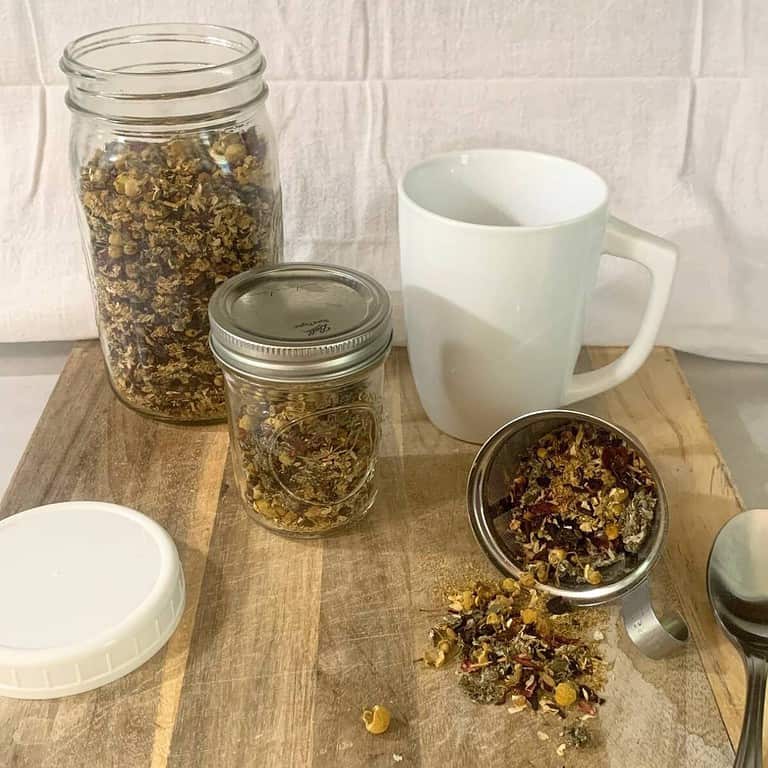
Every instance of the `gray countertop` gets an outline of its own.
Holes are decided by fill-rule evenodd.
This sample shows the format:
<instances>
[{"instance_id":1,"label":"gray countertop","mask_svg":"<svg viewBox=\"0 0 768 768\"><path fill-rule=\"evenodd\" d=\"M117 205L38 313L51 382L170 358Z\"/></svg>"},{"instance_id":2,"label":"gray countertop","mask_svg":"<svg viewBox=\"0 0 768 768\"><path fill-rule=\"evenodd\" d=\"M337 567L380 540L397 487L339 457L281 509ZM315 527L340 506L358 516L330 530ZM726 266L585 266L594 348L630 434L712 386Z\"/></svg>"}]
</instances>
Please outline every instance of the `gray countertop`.
<instances>
[{"instance_id":1,"label":"gray countertop","mask_svg":"<svg viewBox=\"0 0 768 768\"><path fill-rule=\"evenodd\" d=\"M720 449L731 471L733 479L747 507L768 507L768 365L726 362L679 353L680 363ZM30 344L0 344L0 424L3 428L0 443L0 495L4 492L64 364L71 345L68 341Z\"/></svg>"},{"instance_id":2,"label":"gray countertop","mask_svg":"<svg viewBox=\"0 0 768 768\"><path fill-rule=\"evenodd\" d=\"M702 412L729 468L735 484L747 508L768 507L768 365L719 361L688 354L678 353L681 366L698 401Z\"/></svg>"}]
</instances>

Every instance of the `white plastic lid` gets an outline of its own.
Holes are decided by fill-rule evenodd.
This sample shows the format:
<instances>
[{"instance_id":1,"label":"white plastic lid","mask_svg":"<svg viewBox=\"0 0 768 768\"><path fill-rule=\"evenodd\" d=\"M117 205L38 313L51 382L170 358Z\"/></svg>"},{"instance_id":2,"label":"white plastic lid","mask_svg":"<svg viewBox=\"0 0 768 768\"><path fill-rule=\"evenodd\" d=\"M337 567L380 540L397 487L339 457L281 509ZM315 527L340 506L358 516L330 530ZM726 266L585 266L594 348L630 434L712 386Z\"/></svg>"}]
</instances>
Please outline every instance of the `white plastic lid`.
<instances>
[{"instance_id":1,"label":"white plastic lid","mask_svg":"<svg viewBox=\"0 0 768 768\"><path fill-rule=\"evenodd\" d=\"M27 699L55 698L94 689L128 674L154 655L168 640L182 616L185 599L184 575L173 540L161 526L134 510L108 503L79 501L47 505L21 512L0 522L0 696Z\"/></svg>"}]
</instances>

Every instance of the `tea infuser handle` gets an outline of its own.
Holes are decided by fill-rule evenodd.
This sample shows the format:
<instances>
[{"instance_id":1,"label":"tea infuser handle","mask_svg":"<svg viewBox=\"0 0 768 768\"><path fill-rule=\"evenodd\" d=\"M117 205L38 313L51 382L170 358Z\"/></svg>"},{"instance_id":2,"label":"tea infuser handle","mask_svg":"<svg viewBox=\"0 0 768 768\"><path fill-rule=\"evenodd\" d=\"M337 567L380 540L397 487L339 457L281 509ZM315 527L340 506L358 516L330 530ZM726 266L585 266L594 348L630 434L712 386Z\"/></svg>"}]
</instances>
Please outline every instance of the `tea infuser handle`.
<instances>
[{"instance_id":1,"label":"tea infuser handle","mask_svg":"<svg viewBox=\"0 0 768 768\"><path fill-rule=\"evenodd\" d=\"M748 654L745 658L745 664L747 675L747 692L745 704L745 711L736 759L733 768L762 768L763 764L762 755L762 737L766 682L768 675L768 660Z\"/></svg>"},{"instance_id":2,"label":"tea infuser handle","mask_svg":"<svg viewBox=\"0 0 768 768\"><path fill-rule=\"evenodd\" d=\"M659 618L652 606L649 586L646 580L622 598L622 615L627 632L634 645L646 656L653 659L660 659L680 651L684 648L689 636L688 625L676 611Z\"/></svg>"},{"instance_id":3,"label":"tea infuser handle","mask_svg":"<svg viewBox=\"0 0 768 768\"><path fill-rule=\"evenodd\" d=\"M596 370L573 375L564 395L563 404L585 399L618 385L636 372L649 356L655 342L668 302L676 266L677 250L674 244L613 217L609 217L605 233L604 251L617 257L637 262L649 272L651 277L650 294L637 335L625 352L615 361Z\"/></svg>"}]
</instances>

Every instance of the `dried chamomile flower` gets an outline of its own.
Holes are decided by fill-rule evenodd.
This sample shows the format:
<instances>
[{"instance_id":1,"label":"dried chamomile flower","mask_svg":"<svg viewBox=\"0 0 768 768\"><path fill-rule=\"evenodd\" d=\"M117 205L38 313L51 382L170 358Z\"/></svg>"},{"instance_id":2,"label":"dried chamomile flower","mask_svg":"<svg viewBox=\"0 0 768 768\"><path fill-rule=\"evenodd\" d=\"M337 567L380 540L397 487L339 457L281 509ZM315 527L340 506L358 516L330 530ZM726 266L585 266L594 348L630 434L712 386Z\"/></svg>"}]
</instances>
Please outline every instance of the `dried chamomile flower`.
<instances>
[{"instance_id":1,"label":"dried chamomile flower","mask_svg":"<svg viewBox=\"0 0 768 768\"><path fill-rule=\"evenodd\" d=\"M599 585L602 581L602 576L599 570L598 570L591 565L587 563L584 567L584 580L588 583L592 585Z\"/></svg>"},{"instance_id":2,"label":"dried chamomile flower","mask_svg":"<svg viewBox=\"0 0 768 768\"><path fill-rule=\"evenodd\" d=\"M563 707L568 707L575 703L578 697L578 692L575 686L569 682L562 682L557 685L555 689L555 701L558 706Z\"/></svg>"},{"instance_id":3,"label":"dried chamomile flower","mask_svg":"<svg viewBox=\"0 0 768 768\"><path fill-rule=\"evenodd\" d=\"M375 735L380 735L387 731L390 725L391 717L390 711L384 705L376 705L371 709L365 709L362 714L362 719L368 732Z\"/></svg>"},{"instance_id":4,"label":"dried chamomile flower","mask_svg":"<svg viewBox=\"0 0 768 768\"><path fill-rule=\"evenodd\" d=\"M561 547L557 547L550 550L548 554L548 560L551 565L556 566L560 563L564 561L567 556L567 552Z\"/></svg>"},{"instance_id":5,"label":"dried chamomile flower","mask_svg":"<svg viewBox=\"0 0 768 768\"><path fill-rule=\"evenodd\" d=\"M521 575L519 582L522 587L531 588L535 587L535 578L532 572L526 572Z\"/></svg>"},{"instance_id":6,"label":"dried chamomile flower","mask_svg":"<svg viewBox=\"0 0 768 768\"><path fill-rule=\"evenodd\" d=\"M456 653L457 647L457 637L455 632L449 627L432 629L431 637L435 647L426 651L421 659L429 666L439 668Z\"/></svg>"},{"instance_id":7,"label":"dried chamomile flower","mask_svg":"<svg viewBox=\"0 0 768 768\"><path fill-rule=\"evenodd\" d=\"M512 578L506 578L502 581L501 586L502 590L507 593L513 595L519 592L520 586L520 582Z\"/></svg>"},{"instance_id":8,"label":"dried chamomile flower","mask_svg":"<svg viewBox=\"0 0 768 768\"><path fill-rule=\"evenodd\" d=\"M520 614L523 624L527 625L534 624L538 617L538 612L534 609L528 608L524 608Z\"/></svg>"},{"instance_id":9,"label":"dried chamomile flower","mask_svg":"<svg viewBox=\"0 0 768 768\"><path fill-rule=\"evenodd\" d=\"M446 654L444 650L438 648L425 651L425 652L422 658L425 663L429 666L437 668L442 667L446 660Z\"/></svg>"}]
</instances>

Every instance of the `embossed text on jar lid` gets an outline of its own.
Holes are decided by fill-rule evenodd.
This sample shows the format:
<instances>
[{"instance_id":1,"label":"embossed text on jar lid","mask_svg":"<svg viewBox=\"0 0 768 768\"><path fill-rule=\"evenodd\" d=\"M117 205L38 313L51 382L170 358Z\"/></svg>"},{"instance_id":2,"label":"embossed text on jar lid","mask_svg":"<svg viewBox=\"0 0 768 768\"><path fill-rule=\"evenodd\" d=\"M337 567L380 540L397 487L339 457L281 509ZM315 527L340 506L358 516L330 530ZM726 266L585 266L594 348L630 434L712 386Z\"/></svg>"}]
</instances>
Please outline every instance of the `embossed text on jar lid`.
<instances>
[{"instance_id":1,"label":"embossed text on jar lid","mask_svg":"<svg viewBox=\"0 0 768 768\"><path fill-rule=\"evenodd\" d=\"M276 381L309 381L333 379L363 370L381 360L391 346L392 336L390 299L384 287L368 275L348 268L312 263L293 263L248 271L227 280L215 292L209 304L212 351L220 363L243 374Z\"/></svg>"}]
</instances>

